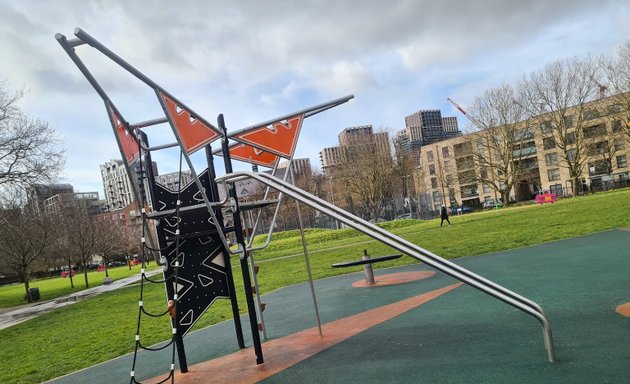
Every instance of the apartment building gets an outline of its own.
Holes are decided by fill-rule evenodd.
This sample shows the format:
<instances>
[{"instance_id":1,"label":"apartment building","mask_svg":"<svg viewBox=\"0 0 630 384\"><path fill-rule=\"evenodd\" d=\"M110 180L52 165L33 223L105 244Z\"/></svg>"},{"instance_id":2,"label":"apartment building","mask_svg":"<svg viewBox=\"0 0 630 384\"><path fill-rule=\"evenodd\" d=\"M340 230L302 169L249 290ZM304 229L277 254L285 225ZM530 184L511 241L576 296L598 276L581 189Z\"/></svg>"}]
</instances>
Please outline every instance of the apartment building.
<instances>
[{"instance_id":1,"label":"apartment building","mask_svg":"<svg viewBox=\"0 0 630 384\"><path fill-rule=\"evenodd\" d=\"M474 207L479 207L486 201L498 198L496 191L480 181L478 176L482 171L477 160L481 151L488 150L482 143L478 134L472 133L421 147L421 172L416 173L414 181L418 191L426 191L436 210L442 204L449 206L460 205ZM615 183L627 183L629 177L628 158L630 154L630 143L624 138L626 122L621 110L614 102L614 97L592 101L586 105L583 113L584 119L583 127L579 133L584 149L582 153L586 157L582 172L578 178L578 191L594 191L605 189ZM564 155L557 146L553 134L549 115L541 115L522 123L522 134L520 138L518 148L513 148L513 154L522 164L527 171L524 176L510 191L510 201L521 201L533 199L539 191L548 191L561 197L573 194L573 180L570 176ZM572 125L572 115L578 113L577 108L568 108L566 112L568 127ZM568 137L572 137L570 129Z\"/></svg>"},{"instance_id":2,"label":"apartment building","mask_svg":"<svg viewBox=\"0 0 630 384\"><path fill-rule=\"evenodd\" d=\"M181 172L174 172L166 174L154 176L156 182L173 191L178 191L181 185L182 188L188 184L192 181L192 176L190 170L185 170Z\"/></svg>"},{"instance_id":3,"label":"apartment building","mask_svg":"<svg viewBox=\"0 0 630 384\"><path fill-rule=\"evenodd\" d=\"M291 160L291 165L294 175L307 175L312 174L312 170L310 160L309 158L297 158ZM286 169L289 163L288 161L283 161L278 166L279 169Z\"/></svg>"},{"instance_id":4,"label":"apartment building","mask_svg":"<svg viewBox=\"0 0 630 384\"><path fill-rule=\"evenodd\" d=\"M456 117L442 117L440 109L432 109L430 110L422 110L405 117L405 124L408 138L412 145L428 145L438 141L462 135L458 128Z\"/></svg>"},{"instance_id":5,"label":"apartment building","mask_svg":"<svg viewBox=\"0 0 630 384\"><path fill-rule=\"evenodd\" d=\"M75 209L79 209L84 211L91 215L101 213L101 207L99 203L99 197L98 192L85 192L83 193L62 193L56 194L48 198L43 201L44 211L46 215L62 215Z\"/></svg>"},{"instance_id":6,"label":"apartment building","mask_svg":"<svg viewBox=\"0 0 630 384\"><path fill-rule=\"evenodd\" d=\"M381 153L387 153L391 155L389 136L387 132L374 132L372 125L367 125L363 126L359 126L346 128L338 135L339 145L334 147L323 148L319 155L323 174L326 175L335 166L341 164L344 160L347 152L346 148L356 145L361 145L368 144L374 146L374 151Z\"/></svg>"},{"instance_id":7,"label":"apartment building","mask_svg":"<svg viewBox=\"0 0 630 384\"><path fill-rule=\"evenodd\" d=\"M100 165L101 174L108 211L112 211L122 209L135 202L133 186L131 179L138 189L141 181L139 165L139 161L133 164L131 169L132 177L130 178L122 160L112 160ZM154 175L158 175L157 166L155 162L152 163Z\"/></svg>"}]
</instances>

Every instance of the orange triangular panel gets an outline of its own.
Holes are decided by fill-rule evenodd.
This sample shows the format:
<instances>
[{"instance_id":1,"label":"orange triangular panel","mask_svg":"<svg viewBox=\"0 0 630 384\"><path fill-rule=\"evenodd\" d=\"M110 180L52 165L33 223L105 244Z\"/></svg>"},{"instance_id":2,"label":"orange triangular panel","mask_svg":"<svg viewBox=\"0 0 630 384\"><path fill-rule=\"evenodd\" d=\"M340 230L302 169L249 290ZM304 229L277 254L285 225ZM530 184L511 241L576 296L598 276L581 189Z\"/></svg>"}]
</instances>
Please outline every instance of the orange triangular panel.
<instances>
[{"instance_id":1,"label":"orange triangular panel","mask_svg":"<svg viewBox=\"0 0 630 384\"><path fill-rule=\"evenodd\" d=\"M120 149L126 159L129 165L139 157L140 151L138 143L136 139L125 127L122 121L116 113L110 107L111 120L115 134L116 134Z\"/></svg>"},{"instance_id":2,"label":"orange triangular panel","mask_svg":"<svg viewBox=\"0 0 630 384\"><path fill-rule=\"evenodd\" d=\"M280 121L272 123L270 126L255 128L247 132L233 136L236 140L247 143L283 157L292 158L299 135L300 129L304 118L303 114L289 118L284 123Z\"/></svg>"},{"instance_id":3,"label":"orange triangular panel","mask_svg":"<svg viewBox=\"0 0 630 384\"><path fill-rule=\"evenodd\" d=\"M159 94L163 101L170 119L173 124L179 138L187 153L191 153L208 144L221 136L220 131L213 126L205 123L198 119L189 111L179 105L164 94L160 92Z\"/></svg>"},{"instance_id":4,"label":"orange triangular panel","mask_svg":"<svg viewBox=\"0 0 630 384\"><path fill-rule=\"evenodd\" d=\"M254 164L273 168L278 160L278 156L274 154L258 149L246 144L238 143L233 145L229 148L231 160L232 159L238 160Z\"/></svg>"}]
</instances>

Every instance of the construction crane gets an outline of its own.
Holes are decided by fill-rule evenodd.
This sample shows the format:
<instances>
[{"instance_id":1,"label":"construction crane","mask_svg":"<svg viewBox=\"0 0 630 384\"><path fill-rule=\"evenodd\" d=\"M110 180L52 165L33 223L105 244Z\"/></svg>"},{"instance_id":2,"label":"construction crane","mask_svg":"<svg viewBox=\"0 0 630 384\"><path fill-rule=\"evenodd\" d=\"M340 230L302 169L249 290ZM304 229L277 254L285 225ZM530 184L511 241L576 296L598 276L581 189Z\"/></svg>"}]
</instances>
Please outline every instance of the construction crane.
<instances>
[{"instance_id":1,"label":"construction crane","mask_svg":"<svg viewBox=\"0 0 630 384\"><path fill-rule=\"evenodd\" d=\"M478 122L471 116L460 106L451 99L447 98L450 103L470 120L478 129L483 130L483 126ZM489 147L488 149L489 163L492 176L494 180L494 173L492 157L492 153ZM494 198L495 209L499 209L497 191L498 190L494 189L495 200Z\"/></svg>"},{"instance_id":2,"label":"construction crane","mask_svg":"<svg viewBox=\"0 0 630 384\"><path fill-rule=\"evenodd\" d=\"M469 119L475 126L481 130L484 130L483 126L479 123L471 116L460 106L451 99L447 97L447 101L448 101L457 109Z\"/></svg>"}]
</instances>

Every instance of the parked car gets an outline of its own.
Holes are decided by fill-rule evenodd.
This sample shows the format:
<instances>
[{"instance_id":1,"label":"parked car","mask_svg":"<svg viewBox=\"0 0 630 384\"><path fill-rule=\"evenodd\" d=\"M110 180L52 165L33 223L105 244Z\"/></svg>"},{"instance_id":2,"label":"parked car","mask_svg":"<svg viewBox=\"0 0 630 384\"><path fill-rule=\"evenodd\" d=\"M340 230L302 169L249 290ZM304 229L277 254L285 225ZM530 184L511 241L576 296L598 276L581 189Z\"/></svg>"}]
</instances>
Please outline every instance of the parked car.
<instances>
[{"instance_id":1,"label":"parked car","mask_svg":"<svg viewBox=\"0 0 630 384\"><path fill-rule=\"evenodd\" d=\"M503 207L503 204L500 199L496 201L496 204L494 199L489 199L491 200L486 200L483 204L483 209L491 209L497 207Z\"/></svg>"},{"instance_id":2,"label":"parked car","mask_svg":"<svg viewBox=\"0 0 630 384\"><path fill-rule=\"evenodd\" d=\"M400 215L395 218L394 220L411 219L412 217L411 218L411 213L407 213Z\"/></svg>"},{"instance_id":3,"label":"parked car","mask_svg":"<svg viewBox=\"0 0 630 384\"><path fill-rule=\"evenodd\" d=\"M109 267L113 267L126 265L126 263L125 262L117 261L111 261L113 262L109 262L108 265Z\"/></svg>"},{"instance_id":4,"label":"parked car","mask_svg":"<svg viewBox=\"0 0 630 384\"><path fill-rule=\"evenodd\" d=\"M471 207L467 206L455 206L451 207L451 215L459 215L473 212L473 210Z\"/></svg>"}]
</instances>

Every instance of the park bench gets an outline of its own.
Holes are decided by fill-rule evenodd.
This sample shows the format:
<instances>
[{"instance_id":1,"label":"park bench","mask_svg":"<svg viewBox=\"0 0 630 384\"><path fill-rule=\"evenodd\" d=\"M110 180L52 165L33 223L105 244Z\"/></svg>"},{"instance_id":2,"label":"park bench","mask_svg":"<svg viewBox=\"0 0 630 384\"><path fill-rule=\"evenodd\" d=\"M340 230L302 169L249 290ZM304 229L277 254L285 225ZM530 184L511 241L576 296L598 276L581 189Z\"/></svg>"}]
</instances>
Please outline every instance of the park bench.
<instances>
[{"instance_id":1,"label":"park bench","mask_svg":"<svg viewBox=\"0 0 630 384\"><path fill-rule=\"evenodd\" d=\"M373 271L372 266L373 263L380 262L397 259L401 257L401 254L396 254L383 256L371 258L366 249L364 253L361 260L352 261L336 263L332 264L332 268L339 268L355 266L359 265L363 265L366 281L366 285L373 285L375 284Z\"/></svg>"}]
</instances>

